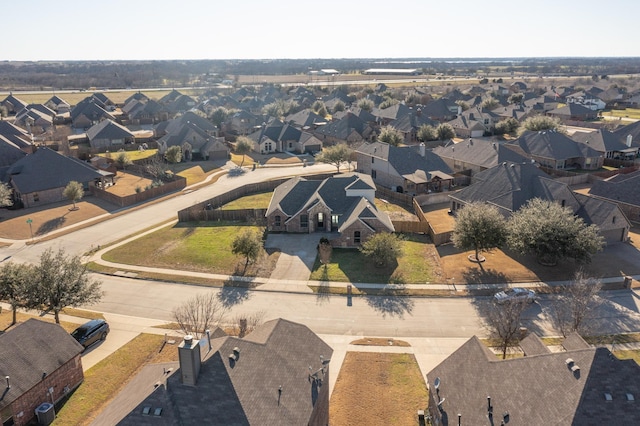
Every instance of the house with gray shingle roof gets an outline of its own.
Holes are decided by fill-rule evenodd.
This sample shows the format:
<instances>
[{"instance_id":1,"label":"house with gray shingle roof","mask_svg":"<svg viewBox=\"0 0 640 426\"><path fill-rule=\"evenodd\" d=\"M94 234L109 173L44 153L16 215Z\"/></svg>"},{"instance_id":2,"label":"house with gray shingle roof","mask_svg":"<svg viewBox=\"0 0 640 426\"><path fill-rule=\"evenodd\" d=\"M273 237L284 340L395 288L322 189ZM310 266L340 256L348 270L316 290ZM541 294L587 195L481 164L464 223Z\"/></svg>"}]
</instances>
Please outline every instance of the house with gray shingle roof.
<instances>
[{"instance_id":1,"label":"house with gray shingle roof","mask_svg":"<svg viewBox=\"0 0 640 426\"><path fill-rule=\"evenodd\" d=\"M86 133L91 147L97 149L114 147L117 149L121 146L128 143L133 143L135 140L134 134L125 127L111 120L106 119L100 122L88 129Z\"/></svg>"},{"instance_id":2,"label":"house with gray shingle roof","mask_svg":"<svg viewBox=\"0 0 640 426\"><path fill-rule=\"evenodd\" d=\"M5 180L12 188L14 192L14 199L22 203L25 208L66 200L62 193L70 181L76 181L82 184L85 190L106 178L113 177L113 173L99 170L87 163L71 157L67 157L46 147L39 147L36 151L22 158L11 165L5 173Z\"/></svg>"},{"instance_id":3,"label":"house with gray shingle roof","mask_svg":"<svg viewBox=\"0 0 640 426\"><path fill-rule=\"evenodd\" d=\"M613 133L617 135L622 136L626 142L631 135L631 147L640 147L640 120L632 123L616 129Z\"/></svg>"},{"instance_id":4,"label":"house with gray shingle roof","mask_svg":"<svg viewBox=\"0 0 640 426\"><path fill-rule=\"evenodd\" d=\"M11 92L4 100L0 101L0 107L6 109L8 115L15 115L19 111L26 107L27 103L15 97Z\"/></svg>"},{"instance_id":5,"label":"house with gray shingle roof","mask_svg":"<svg viewBox=\"0 0 640 426\"><path fill-rule=\"evenodd\" d=\"M0 138L10 142L19 148L28 153L32 152L33 148L32 138L31 134L23 129L7 121L0 119Z\"/></svg>"},{"instance_id":6,"label":"house with gray shingle roof","mask_svg":"<svg viewBox=\"0 0 640 426\"><path fill-rule=\"evenodd\" d=\"M370 176L353 173L332 176L322 181L305 179L299 177L293 178L278 186L275 190L266 213L268 231L302 233L331 232L329 239L334 247L357 247L376 232L394 232L393 224L386 213L378 210L375 205L375 194L376 188Z\"/></svg>"},{"instance_id":7,"label":"house with gray shingle roof","mask_svg":"<svg viewBox=\"0 0 640 426\"><path fill-rule=\"evenodd\" d=\"M640 188L640 171L636 171L628 174L619 174L607 179L595 181L589 191L589 195L617 204L624 213L631 221L640 222L640 191L637 189Z\"/></svg>"},{"instance_id":8,"label":"house with gray shingle roof","mask_svg":"<svg viewBox=\"0 0 640 426\"><path fill-rule=\"evenodd\" d=\"M609 159L632 160L638 156L639 147L635 147L631 146L632 139L625 140L619 135L604 129L598 129L597 131L587 133L581 132L577 132L572 135L572 139L585 144L602 154L605 158Z\"/></svg>"},{"instance_id":9,"label":"house with gray shingle roof","mask_svg":"<svg viewBox=\"0 0 640 426\"><path fill-rule=\"evenodd\" d=\"M313 133L316 137L320 139L323 143L328 145L340 143L346 143L351 145L363 142L363 141L372 140L375 134L374 128L371 124L349 110L348 112L339 119L318 128Z\"/></svg>"},{"instance_id":10,"label":"house with gray shingle roof","mask_svg":"<svg viewBox=\"0 0 640 426\"><path fill-rule=\"evenodd\" d=\"M88 97L80 102L71 110L70 115L73 127L87 129L100 121L107 119L114 120L116 118L100 105L99 101L92 97Z\"/></svg>"},{"instance_id":11,"label":"house with gray shingle roof","mask_svg":"<svg viewBox=\"0 0 640 426\"><path fill-rule=\"evenodd\" d=\"M35 415L34 410L44 403L57 403L70 395L73 390L79 386L84 379L81 356L83 348L74 338L59 325L34 319L29 319L0 335L0 376L7 381L0 388L0 422L5 425L11 424L18 426L29 424Z\"/></svg>"},{"instance_id":12,"label":"house with gray shingle roof","mask_svg":"<svg viewBox=\"0 0 640 426\"><path fill-rule=\"evenodd\" d=\"M401 193L419 194L431 192L438 192L450 188L453 181L452 170L442 159L431 151L426 149L425 145L396 147L383 142L363 143L356 149L357 167L358 172L371 176L375 183Z\"/></svg>"},{"instance_id":13,"label":"house with gray shingle roof","mask_svg":"<svg viewBox=\"0 0 640 426\"><path fill-rule=\"evenodd\" d=\"M427 117L422 114L422 110L419 106L416 110L412 109L409 114L402 115L401 117L390 122L389 125L403 135L405 143L418 142L417 134L420 127L427 125L436 128L439 124L439 123Z\"/></svg>"},{"instance_id":14,"label":"house with gray shingle roof","mask_svg":"<svg viewBox=\"0 0 640 426\"><path fill-rule=\"evenodd\" d=\"M581 340L582 344L576 347L568 344L566 351L556 352L545 351L526 353L524 357L499 360L475 335L427 374L429 393L429 411L433 424L445 424L479 425L486 424L579 426L625 424L640 424L640 367L634 360L620 360L604 347L590 347L576 334L572 338ZM545 349L536 344L535 349Z\"/></svg>"},{"instance_id":15,"label":"house with gray shingle roof","mask_svg":"<svg viewBox=\"0 0 640 426\"><path fill-rule=\"evenodd\" d=\"M58 114L63 114L69 112L71 108L70 104L58 96L54 94L50 99L46 101L44 105L54 111Z\"/></svg>"},{"instance_id":16,"label":"house with gray shingle roof","mask_svg":"<svg viewBox=\"0 0 640 426\"><path fill-rule=\"evenodd\" d=\"M596 119L598 115L597 111L591 109L587 107L577 103L569 103L563 107L547 111L547 115L558 118L563 121L580 121L591 120Z\"/></svg>"},{"instance_id":17,"label":"house with gray shingle roof","mask_svg":"<svg viewBox=\"0 0 640 426\"><path fill-rule=\"evenodd\" d=\"M178 348L180 362L146 366L95 420L94 425L153 426L166 425L235 425L324 426L329 424L329 381L332 349L306 326L282 319L274 319L263 324L243 338L215 335L198 340L185 339Z\"/></svg>"},{"instance_id":18,"label":"house with gray shingle roof","mask_svg":"<svg viewBox=\"0 0 640 426\"><path fill-rule=\"evenodd\" d=\"M527 162L528 158L504 146L504 143L480 138L470 138L458 143L450 142L443 146L433 148L432 152L442 158L454 173L470 173L472 176L479 172L493 167L504 162L515 163Z\"/></svg>"},{"instance_id":19,"label":"house with gray shingle roof","mask_svg":"<svg viewBox=\"0 0 640 426\"><path fill-rule=\"evenodd\" d=\"M315 129L319 126L326 124L327 120L309 109L305 109L294 114L291 114L284 118L284 122L299 128L303 130Z\"/></svg>"},{"instance_id":20,"label":"house with gray shingle roof","mask_svg":"<svg viewBox=\"0 0 640 426\"><path fill-rule=\"evenodd\" d=\"M583 219L587 225L596 224L600 229L600 233L605 239L607 243L626 241L631 224L622 211L615 203L582 195L572 191L566 183L554 180L532 163L503 163L475 175L472 184L449 196L451 200L451 211L455 212L468 204L476 202L482 202L490 204L498 208L504 216L508 216L517 211L530 200L537 198L558 203L565 207L570 208L575 215Z\"/></svg>"},{"instance_id":21,"label":"house with gray shingle roof","mask_svg":"<svg viewBox=\"0 0 640 426\"><path fill-rule=\"evenodd\" d=\"M575 169L596 170L602 167L604 160L602 154L589 146L575 141L564 134L551 130L537 132L531 131L526 132L518 138L505 144L506 147L513 149L520 154L537 162L541 165L548 168L561 170L568 169Z\"/></svg>"},{"instance_id":22,"label":"house with gray shingle roof","mask_svg":"<svg viewBox=\"0 0 640 426\"><path fill-rule=\"evenodd\" d=\"M258 130L247 137L254 142L254 150L263 154L278 152L291 152L301 154L308 152L317 152L322 150L322 142L315 136L311 133L302 130L289 124L286 124L278 120L273 120L269 124L265 124Z\"/></svg>"}]
</instances>

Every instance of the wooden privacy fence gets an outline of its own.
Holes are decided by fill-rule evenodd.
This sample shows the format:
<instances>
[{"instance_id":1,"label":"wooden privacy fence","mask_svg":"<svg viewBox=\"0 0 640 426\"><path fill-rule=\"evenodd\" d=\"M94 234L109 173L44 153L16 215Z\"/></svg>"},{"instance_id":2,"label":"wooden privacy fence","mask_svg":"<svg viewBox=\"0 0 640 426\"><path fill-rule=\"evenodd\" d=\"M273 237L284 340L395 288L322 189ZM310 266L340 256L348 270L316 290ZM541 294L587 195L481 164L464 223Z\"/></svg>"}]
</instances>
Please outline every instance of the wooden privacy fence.
<instances>
[{"instance_id":1,"label":"wooden privacy fence","mask_svg":"<svg viewBox=\"0 0 640 426\"><path fill-rule=\"evenodd\" d=\"M394 227L396 232L403 233L416 233L429 234L430 227L427 222L411 221L397 221L393 220L392 223Z\"/></svg>"},{"instance_id":2,"label":"wooden privacy fence","mask_svg":"<svg viewBox=\"0 0 640 426\"><path fill-rule=\"evenodd\" d=\"M179 212L179 222L209 221L251 222L261 226L266 226L267 222L265 216L267 209L247 209L225 210L221 210L189 210Z\"/></svg>"},{"instance_id":3,"label":"wooden privacy fence","mask_svg":"<svg viewBox=\"0 0 640 426\"><path fill-rule=\"evenodd\" d=\"M125 207L146 201L153 198L177 191L181 190L186 187L186 179L177 175L175 180L156 187L147 189L143 191L126 196L119 196L93 186L90 187L91 193L97 197L105 200L121 207Z\"/></svg>"}]
</instances>

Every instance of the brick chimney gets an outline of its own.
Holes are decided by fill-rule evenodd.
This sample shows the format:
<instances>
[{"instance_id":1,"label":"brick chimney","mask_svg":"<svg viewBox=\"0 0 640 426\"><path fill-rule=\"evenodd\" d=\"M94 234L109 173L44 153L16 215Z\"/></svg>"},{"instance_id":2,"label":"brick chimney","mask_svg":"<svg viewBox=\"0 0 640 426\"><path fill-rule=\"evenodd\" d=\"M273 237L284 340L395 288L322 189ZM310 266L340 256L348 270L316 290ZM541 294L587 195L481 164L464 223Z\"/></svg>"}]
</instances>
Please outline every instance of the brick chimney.
<instances>
[{"instance_id":1,"label":"brick chimney","mask_svg":"<svg viewBox=\"0 0 640 426\"><path fill-rule=\"evenodd\" d=\"M200 369L201 363L200 345L198 340L194 340L192 335L186 335L178 348L179 356L179 360L182 382L184 385L195 386L196 384Z\"/></svg>"}]
</instances>

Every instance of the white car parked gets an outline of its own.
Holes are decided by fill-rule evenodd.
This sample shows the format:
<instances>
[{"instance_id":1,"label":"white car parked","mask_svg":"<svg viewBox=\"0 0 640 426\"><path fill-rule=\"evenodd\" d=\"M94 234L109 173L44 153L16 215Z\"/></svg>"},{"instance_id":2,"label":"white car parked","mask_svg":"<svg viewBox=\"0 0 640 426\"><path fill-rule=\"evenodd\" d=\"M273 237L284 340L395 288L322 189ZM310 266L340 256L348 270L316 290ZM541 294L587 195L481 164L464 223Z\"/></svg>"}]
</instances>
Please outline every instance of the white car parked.
<instances>
[{"instance_id":1,"label":"white car parked","mask_svg":"<svg viewBox=\"0 0 640 426\"><path fill-rule=\"evenodd\" d=\"M535 291L519 287L511 288L499 292L494 295L494 299L496 303L501 304L506 302L517 301L525 301L528 303L533 303L537 298Z\"/></svg>"}]
</instances>

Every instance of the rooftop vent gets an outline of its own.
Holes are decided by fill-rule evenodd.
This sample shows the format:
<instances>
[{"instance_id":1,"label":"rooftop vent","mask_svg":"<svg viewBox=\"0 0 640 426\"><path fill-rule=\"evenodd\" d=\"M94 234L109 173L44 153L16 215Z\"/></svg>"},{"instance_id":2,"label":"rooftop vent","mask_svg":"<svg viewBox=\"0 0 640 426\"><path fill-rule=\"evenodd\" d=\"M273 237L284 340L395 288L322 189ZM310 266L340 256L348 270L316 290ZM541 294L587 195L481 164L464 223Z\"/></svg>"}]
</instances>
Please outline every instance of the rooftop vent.
<instances>
[{"instance_id":1,"label":"rooftop vent","mask_svg":"<svg viewBox=\"0 0 640 426\"><path fill-rule=\"evenodd\" d=\"M231 353L230 355L229 353L229 359L233 361L236 361L237 359L237 357L235 353Z\"/></svg>"},{"instance_id":2,"label":"rooftop vent","mask_svg":"<svg viewBox=\"0 0 640 426\"><path fill-rule=\"evenodd\" d=\"M604 393L604 397L606 401L612 401L612 395L609 393Z\"/></svg>"},{"instance_id":3,"label":"rooftop vent","mask_svg":"<svg viewBox=\"0 0 640 426\"><path fill-rule=\"evenodd\" d=\"M150 414L151 408L150 406L145 406L142 411L142 415L147 416Z\"/></svg>"},{"instance_id":4,"label":"rooftop vent","mask_svg":"<svg viewBox=\"0 0 640 426\"><path fill-rule=\"evenodd\" d=\"M572 366L570 365L574 364L574 360L571 358L567 358L566 361L565 361L568 366Z\"/></svg>"},{"instance_id":5,"label":"rooftop vent","mask_svg":"<svg viewBox=\"0 0 640 426\"><path fill-rule=\"evenodd\" d=\"M162 412L162 408L160 407L156 407L158 408L155 408L153 415L156 416L161 416Z\"/></svg>"},{"instance_id":6,"label":"rooftop vent","mask_svg":"<svg viewBox=\"0 0 640 426\"><path fill-rule=\"evenodd\" d=\"M626 393L627 402L628 401L634 401L635 399L634 395L630 393Z\"/></svg>"},{"instance_id":7,"label":"rooftop vent","mask_svg":"<svg viewBox=\"0 0 640 426\"><path fill-rule=\"evenodd\" d=\"M571 371L575 373L576 372L580 371L580 367L579 366L574 364L575 365L571 366Z\"/></svg>"},{"instance_id":8,"label":"rooftop vent","mask_svg":"<svg viewBox=\"0 0 640 426\"><path fill-rule=\"evenodd\" d=\"M240 351L239 347L234 347L233 350L234 353L240 353Z\"/></svg>"}]
</instances>

